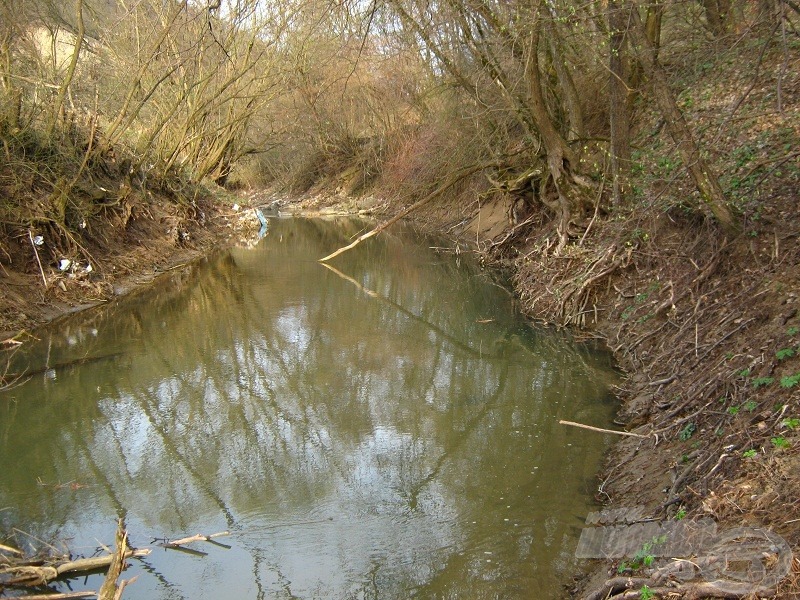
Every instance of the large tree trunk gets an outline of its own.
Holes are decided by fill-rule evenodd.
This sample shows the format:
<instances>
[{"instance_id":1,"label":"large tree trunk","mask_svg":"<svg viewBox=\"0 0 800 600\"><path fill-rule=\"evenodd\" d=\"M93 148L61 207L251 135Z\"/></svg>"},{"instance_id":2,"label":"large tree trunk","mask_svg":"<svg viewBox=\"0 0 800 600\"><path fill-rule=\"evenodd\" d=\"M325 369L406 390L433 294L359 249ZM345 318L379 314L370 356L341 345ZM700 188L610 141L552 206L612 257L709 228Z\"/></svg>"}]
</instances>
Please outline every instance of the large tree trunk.
<instances>
[{"instance_id":1,"label":"large tree trunk","mask_svg":"<svg viewBox=\"0 0 800 600\"><path fill-rule=\"evenodd\" d=\"M545 150L549 177L544 178L539 198L557 212L559 240L559 250L568 242L570 225L579 217L584 205L584 193L581 180L574 171L577 167L575 155L563 137L555 127L544 100L538 57L540 34L539 10L541 6L541 0L534 8L531 21L530 41L526 72L530 101L530 109ZM551 190L548 184L552 184L552 190L555 194L555 201L548 201L547 197Z\"/></svg>"},{"instance_id":2,"label":"large tree trunk","mask_svg":"<svg viewBox=\"0 0 800 600\"><path fill-rule=\"evenodd\" d=\"M563 97L563 104L566 109L569 122L567 137L569 141L586 138L586 132L582 106L574 81L569 71L568 63L564 58L565 50L563 38L554 13L549 21L548 32L547 36L552 64L555 70Z\"/></svg>"},{"instance_id":3,"label":"large tree trunk","mask_svg":"<svg viewBox=\"0 0 800 600\"><path fill-rule=\"evenodd\" d=\"M665 71L657 59L655 49L647 37L636 6L629 0L631 20L629 35L644 70L653 88L653 94L683 161L693 179L702 200L726 231L731 233L739 231L739 224L728 207L725 196L716 174L702 156L686 120L681 112L669 87Z\"/></svg>"},{"instance_id":4,"label":"large tree trunk","mask_svg":"<svg viewBox=\"0 0 800 600\"><path fill-rule=\"evenodd\" d=\"M608 22L610 34L609 73L609 109L611 140L612 192L613 205L623 204L628 187L631 156L630 133L630 122L628 104L628 90L625 63L626 31L628 22L621 0L608 0Z\"/></svg>"}]
</instances>

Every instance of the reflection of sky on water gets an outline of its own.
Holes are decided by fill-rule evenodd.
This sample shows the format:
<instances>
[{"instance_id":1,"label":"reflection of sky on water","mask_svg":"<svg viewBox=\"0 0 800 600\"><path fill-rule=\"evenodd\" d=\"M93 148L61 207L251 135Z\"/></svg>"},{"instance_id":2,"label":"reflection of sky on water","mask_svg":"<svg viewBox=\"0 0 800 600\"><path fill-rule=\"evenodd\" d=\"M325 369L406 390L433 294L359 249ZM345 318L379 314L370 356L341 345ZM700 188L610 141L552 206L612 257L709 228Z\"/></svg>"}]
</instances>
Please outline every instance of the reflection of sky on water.
<instances>
[{"instance_id":1,"label":"reflection of sky on water","mask_svg":"<svg viewBox=\"0 0 800 600\"><path fill-rule=\"evenodd\" d=\"M531 330L511 311L509 298L476 270L460 270L421 246L400 245L391 237L341 257L339 275L313 262L344 235L337 226L302 220L277 222L254 250L235 250L162 284L140 300L75 319L46 337L29 361L58 366L77 355L100 358L73 368L58 367L18 388L9 400L0 396L0 456L9 467L0 473L0 508L0 529L22 523L41 536L68 536L82 549L110 539L116 517L125 516L135 545L148 545L157 537L174 537L229 529L228 548L202 547L204 558L160 550L132 569L143 577L126 591L126 598L380 597L524 597L534 587L542 598L558 593L559 575L569 568L579 520L585 513L602 438L567 431L556 423L559 417L601 424L613 409L605 400L606 366L593 353ZM37 484L36 478L47 484L75 481L86 485L75 490Z\"/></svg>"}]
</instances>

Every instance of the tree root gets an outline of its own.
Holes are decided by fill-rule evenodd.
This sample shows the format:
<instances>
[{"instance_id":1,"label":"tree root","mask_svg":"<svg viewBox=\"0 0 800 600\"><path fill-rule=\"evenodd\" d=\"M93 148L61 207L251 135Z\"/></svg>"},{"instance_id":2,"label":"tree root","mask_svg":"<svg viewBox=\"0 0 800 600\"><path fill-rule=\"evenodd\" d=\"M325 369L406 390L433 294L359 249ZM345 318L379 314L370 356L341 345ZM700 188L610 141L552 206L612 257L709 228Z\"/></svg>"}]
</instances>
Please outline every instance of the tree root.
<instances>
[{"instance_id":1,"label":"tree root","mask_svg":"<svg viewBox=\"0 0 800 600\"><path fill-rule=\"evenodd\" d=\"M585 596L583 600L641 600L645 585L651 594L650 598L681 598L685 600L698 600L702 598L717 598L740 599L750 596L756 591L751 584L732 584L728 582L694 582L684 583L665 578L660 569L649 578L615 577L606 581L602 586ZM774 595L775 589L757 591L763 596Z\"/></svg>"}]
</instances>

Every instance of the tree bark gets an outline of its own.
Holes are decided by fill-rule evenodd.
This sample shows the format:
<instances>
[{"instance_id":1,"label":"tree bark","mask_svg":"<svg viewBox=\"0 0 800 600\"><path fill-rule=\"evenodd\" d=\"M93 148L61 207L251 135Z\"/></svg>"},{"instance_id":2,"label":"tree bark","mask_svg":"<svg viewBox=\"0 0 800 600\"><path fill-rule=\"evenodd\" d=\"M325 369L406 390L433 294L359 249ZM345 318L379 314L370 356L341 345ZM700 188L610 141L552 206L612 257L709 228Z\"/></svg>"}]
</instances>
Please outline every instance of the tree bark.
<instances>
[{"instance_id":1,"label":"tree bark","mask_svg":"<svg viewBox=\"0 0 800 600\"><path fill-rule=\"evenodd\" d=\"M658 0L648 4L645 25L647 38L653 46L657 57L660 47L662 19L664 11L662 0Z\"/></svg>"},{"instance_id":2,"label":"tree bark","mask_svg":"<svg viewBox=\"0 0 800 600\"><path fill-rule=\"evenodd\" d=\"M709 164L705 161L686 121L676 102L668 83L666 73L656 57L655 49L647 37L635 3L629 0L631 24L628 33L644 70L652 86L655 100L666 122L672 137L700 195L702 201L728 233L739 232L739 224L727 205L725 195L719 183L719 179Z\"/></svg>"},{"instance_id":3,"label":"tree bark","mask_svg":"<svg viewBox=\"0 0 800 600\"><path fill-rule=\"evenodd\" d=\"M664 5L663 0L654 0L648 3L645 20L645 28L646 36L653 48L657 60L660 48L662 24L664 12ZM628 95L627 99L628 111L628 115L633 114L633 109L637 100L640 95L639 89L642 81L642 67L639 61L634 61L629 68L628 83ZM626 28L630 25L626 20Z\"/></svg>"}]
</instances>

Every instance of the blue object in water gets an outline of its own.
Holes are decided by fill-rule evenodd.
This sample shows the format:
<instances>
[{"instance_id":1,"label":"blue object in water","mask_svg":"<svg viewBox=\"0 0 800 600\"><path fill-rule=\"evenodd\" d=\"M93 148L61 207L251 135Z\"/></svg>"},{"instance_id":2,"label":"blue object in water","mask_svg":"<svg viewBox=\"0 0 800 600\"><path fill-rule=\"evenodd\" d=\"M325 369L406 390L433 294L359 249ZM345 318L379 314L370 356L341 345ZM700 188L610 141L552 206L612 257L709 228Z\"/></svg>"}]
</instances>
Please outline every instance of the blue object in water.
<instances>
[{"instance_id":1,"label":"blue object in water","mask_svg":"<svg viewBox=\"0 0 800 600\"><path fill-rule=\"evenodd\" d=\"M268 229L268 221L261 210L259 208L255 208L254 210L257 217L261 225L258 235L259 239L263 238L266 234Z\"/></svg>"}]
</instances>

